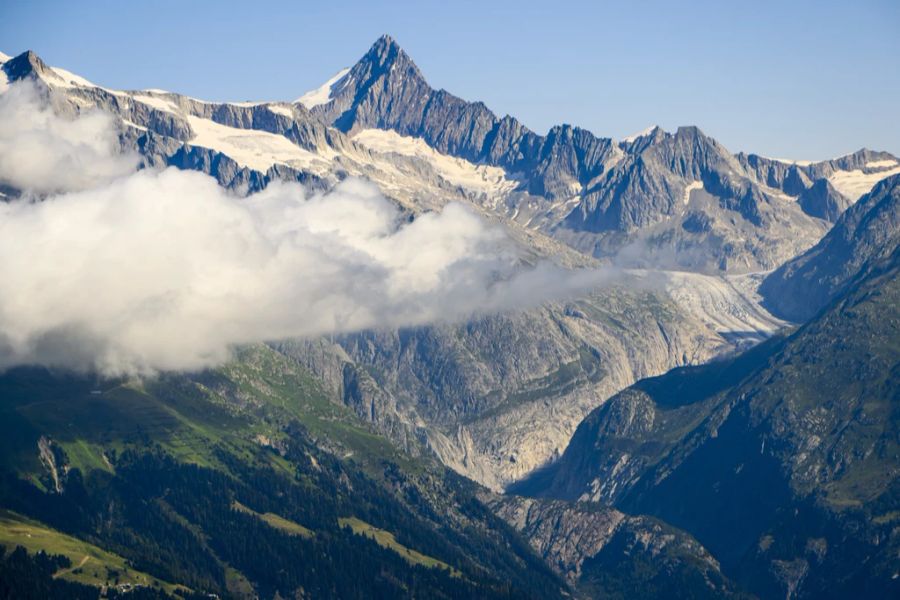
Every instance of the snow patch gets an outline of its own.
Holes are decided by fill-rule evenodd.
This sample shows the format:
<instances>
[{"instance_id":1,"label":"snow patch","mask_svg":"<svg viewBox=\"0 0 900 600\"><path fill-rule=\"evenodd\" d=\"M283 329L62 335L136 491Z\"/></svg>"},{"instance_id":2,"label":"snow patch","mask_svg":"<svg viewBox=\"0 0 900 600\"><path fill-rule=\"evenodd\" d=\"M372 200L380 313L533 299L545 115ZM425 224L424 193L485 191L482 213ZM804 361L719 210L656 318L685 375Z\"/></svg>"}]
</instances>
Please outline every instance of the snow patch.
<instances>
[{"instance_id":1,"label":"snow patch","mask_svg":"<svg viewBox=\"0 0 900 600\"><path fill-rule=\"evenodd\" d=\"M276 164L284 164L295 168L308 169L315 166L327 167L327 163L315 154L299 147L282 136L263 131L232 128L204 118L188 116L187 120L196 135L189 141L191 145L209 148L227 155L240 165L263 173Z\"/></svg>"},{"instance_id":2,"label":"snow patch","mask_svg":"<svg viewBox=\"0 0 900 600\"><path fill-rule=\"evenodd\" d=\"M51 67L52 72L56 74L63 82L62 87L99 87L99 86L80 76L58 67Z\"/></svg>"},{"instance_id":3,"label":"snow patch","mask_svg":"<svg viewBox=\"0 0 900 600\"><path fill-rule=\"evenodd\" d=\"M855 202L862 196L870 191L876 183L892 175L900 173L900 165L888 170L883 170L872 173L865 173L861 170L857 169L850 171L836 171L827 177L828 181L844 196Z\"/></svg>"},{"instance_id":4,"label":"snow patch","mask_svg":"<svg viewBox=\"0 0 900 600\"><path fill-rule=\"evenodd\" d=\"M149 130L145 127L137 124L125 119L121 119L123 123L128 126L145 132Z\"/></svg>"},{"instance_id":5,"label":"snow patch","mask_svg":"<svg viewBox=\"0 0 900 600\"><path fill-rule=\"evenodd\" d=\"M683 204L688 205L690 200L690 196L693 191L703 189L704 186L702 181L694 181L687 185L684 191L683 198Z\"/></svg>"},{"instance_id":6,"label":"snow patch","mask_svg":"<svg viewBox=\"0 0 900 600\"><path fill-rule=\"evenodd\" d=\"M805 160L798 160L782 158L771 158L768 160L773 160L784 164L788 164L800 166L808 166L813 164L817 161Z\"/></svg>"},{"instance_id":7,"label":"snow patch","mask_svg":"<svg viewBox=\"0 0 900 600\"><path fill-rule=\"evenodd\" d=\"M5 53L0 52L0 63L2 63L6 62L12 58L10 56L5 54Z\"/></svg>"},{"instance_id":8,"label":"snow patch","mask_svg":"<svg viewBox=\"0 0 900 600\"><path fill-rule=\"evenodd\" d=\"M333 87L351 70L348 68L344 68L318 88L304 94L295 100L295 103L302 103L307 109L311 109L316 106L325 104L331 101L331 94Z\"/></svg>"},{"instance_id":9,"label":"snow patch","mask_svg":"<svg viewBox=\"0 0 900 600\"><path fill-rule=\"evenodd\" d=\"M173 102L164 99L151 96L137 94L133 96L134 100L163 111L173 113L178 113L178 109Z\"/></svg>"},{"instance_id":10,"label":"snow patch","mask_svg":"<svg viewBox=\"0 0 900 600\"><path fill-rule=\"evenodd\" d=\"M485 165L477 165L463 159L443 154L433 149L423 139L399 135L393 131L374 129L364 129L354 135L353 140L373 152L385 154L391 153L418 158L428 163L444 180L468 190L480 193L497 193L513 189L517 184L514 180L510 179L502 168Z\"/></svg>"},{"instance_id":11,"label":"snow patch","mask_svg":"<svg viewBox=\"0 0 900 600\"><path fill-rule=\"evenodd\" d=\"M624 142L630 143L635 141L652 133L656 129L658 128L658 125L653 125L633 134L628 136L622 139L623 143Z\"/></svg>"},{"instance_id":12,"label":"snow patch","mask_svg":"<svg viewBox=\"0 0 900 600\"><path fill-rule=\"evenodd\" d=\"M293 118L293 112L290 108L280 105L276 105L270 104L265 107L272 113L288 117L289 118Z\"/></svg>"},{"instance_id":13,"label":"snow patch","mask_svg":"<svg viewBox=\"0 0 900 600\"><path fill-rule=\"evenodd\" d=\"M896 166L898 164L896 160L888 159L884 160L872 161L866 163L866 168L887 168Z\"/></svg>"}]
</instances>

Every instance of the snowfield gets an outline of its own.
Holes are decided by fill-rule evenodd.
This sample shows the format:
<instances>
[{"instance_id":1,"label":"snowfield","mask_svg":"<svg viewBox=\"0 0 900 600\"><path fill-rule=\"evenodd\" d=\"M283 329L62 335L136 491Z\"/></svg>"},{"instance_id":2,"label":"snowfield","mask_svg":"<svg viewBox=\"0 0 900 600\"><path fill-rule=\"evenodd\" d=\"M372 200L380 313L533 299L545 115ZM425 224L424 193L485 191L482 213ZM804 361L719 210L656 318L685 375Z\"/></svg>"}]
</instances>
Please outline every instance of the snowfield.
<instances>
[{"instance_id":1,"label":"snowfield","mask_svg":"<svg viewBox=\"0 0 900 600\"><path fill-rule=\"evenodd\" d=\"M307 169L323 169L328 167L328 163L315 154L299 147L283 136L257 130L241 129L225 126L210 120L188 115L187 119L196 136L189 141L191 145L200 146L221 152L235 160L241 166L264 172L276 164L285 164L293 167Z\"/></svg>"},{"instance_id":2,"label":"snowfield","mask_svg":"<svg viewBox=\"0 0 900 600\"><path fill-rule=\"evenodd\" d=\"M876 183L889 176L900 173L900 165L891 169L878 171L873 173L866 173L858 169L850 171L837 171L828 177L829 182L842 194L854 202L872 189ZM878 161L866 164L869 169L875 166L889 166L896 163L892 161Z\"/></svg>"},{"instance_id":3,"label":"snowfield","mask_svg":"<svg viewBox=\"0 0 900 600\"><path fill-rule=\"evenodd\" d=\"M295 103L299 103L304 105L308 109L327 103L331 101L331 94L332 88L351 70L348 68L344 68L318 88L304 94L295 100Z\"/></svg>"},{"instance_id":4,"label":"snowfield","mask_svg":"<svg viewBox=\"0 0 900 600\"><path fill-rule=\"evenodd\" d=\"M387 154L392 153L419 159L427 163L447 182L473 192L495 196L516 188L517 182L507 176L506 171L502 168L484 165L477 165L466 160L442 154L431 147L422 139L400 135L393 131L374 129L360 130L352 139L374 153Z\"/></svg>"}]
</instances>

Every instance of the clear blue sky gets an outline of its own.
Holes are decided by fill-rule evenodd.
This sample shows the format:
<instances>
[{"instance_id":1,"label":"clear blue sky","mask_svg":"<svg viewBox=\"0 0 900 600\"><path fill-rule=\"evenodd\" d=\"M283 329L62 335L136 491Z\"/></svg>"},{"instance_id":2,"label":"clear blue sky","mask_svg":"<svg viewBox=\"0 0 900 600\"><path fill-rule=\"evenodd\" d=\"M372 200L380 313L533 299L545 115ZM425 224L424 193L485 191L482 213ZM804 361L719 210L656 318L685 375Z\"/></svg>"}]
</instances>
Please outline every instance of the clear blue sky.
<instances>
[{"instance_id":1,"label":"clear blue sky","mask_svg":"<svg viewBox=\"0 0 900 600\"><path fill-rule=\"evenodd\" d=\"M394 2L319 0L314 2L86 1L3 0L0 22L0 51L13 55L31 48L51 64L69 69L100 84L118 88L162 88L212 100L293 99L359 58L382 32L392 34L417 63L431 84L470 100L482 100L498 114L510 113L541 134L557 123L572 123L604 136L621 137L655 123L667 129L694 123L730 148L779 157L820 159L844 154L864 146L900 154L900 0L659 2L655 1L579 2L572 1Z\"/></svg>"}]
</instances>

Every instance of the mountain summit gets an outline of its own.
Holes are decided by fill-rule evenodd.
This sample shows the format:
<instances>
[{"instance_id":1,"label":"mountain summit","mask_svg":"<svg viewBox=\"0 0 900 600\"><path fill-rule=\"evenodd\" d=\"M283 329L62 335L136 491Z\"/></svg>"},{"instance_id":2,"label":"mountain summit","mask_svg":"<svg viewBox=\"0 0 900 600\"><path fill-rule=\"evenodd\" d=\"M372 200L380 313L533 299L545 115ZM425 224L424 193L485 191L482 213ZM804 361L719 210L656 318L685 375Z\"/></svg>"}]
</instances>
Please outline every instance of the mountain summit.
<instances>
[{"instance_id":1,"label":"mountain summit","mask_svg":"<svg viewBox=\"0 0 900 600\"><path fill-rule=\"evenodd\" d=\"M378 65L385 69L391 68L395 64L404 69L408 64L421 76L409 57L394 39L389 34L384 34L373 44L369 51L361 62L367 62Z\"/></svg>"},{"instance_id":2,"label":"mountain summit","mask_svg":"<svg viewBox=\"0 0 900 600\"><path fill-rule=\"evenodd\" d=\"M39 56L32 51L29 50L3 63L2 68L6 75L10 83L27 78L34 80L46 75L55 76L47 65L41 60Z\"/></svg>"},{"instance_id":3,"label":"mountain summit","mask_svg":"<svg viewBox=\"0 0 900 600\"><path fill-rule=\"evenodd\" d=\"M340 87L332 90L331 101L313 108L314 112L344 132L351 132L368 127L388 129L412 124L402 118L404 112L415 111L417 104L428 98L432 92L418 68L391 36L385 35L377 40L370 49L350 70L344 77Z\"/></svg>"}]
</instances>

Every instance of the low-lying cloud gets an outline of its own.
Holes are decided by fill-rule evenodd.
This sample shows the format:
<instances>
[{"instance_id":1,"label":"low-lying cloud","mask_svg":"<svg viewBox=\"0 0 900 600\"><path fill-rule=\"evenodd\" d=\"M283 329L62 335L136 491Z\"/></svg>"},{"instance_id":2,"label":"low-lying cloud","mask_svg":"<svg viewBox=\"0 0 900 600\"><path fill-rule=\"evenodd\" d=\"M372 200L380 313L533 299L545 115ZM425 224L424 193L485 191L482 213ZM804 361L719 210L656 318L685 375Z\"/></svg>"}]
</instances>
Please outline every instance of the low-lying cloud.
<instances>
[{"instance_id":1,"label":"low-lying cloud","mask_svg":"<svg viewBox=\"0 0 900 600\"><path fill-rule=\"evenodd\" d=\"M549 264L524 269L505 233L460 205L449 205L440 212L421 215L410 222L370 184L347 180L328 193L312 193L297 184L275 184L247 198L237 198L204 174L171 169L133 173L86 190L87 179L57 177L56 181L80 190L37 199L30 197L0 204L0 369L22 364L41 364L113 375L201 369L227 360L234 345L379 327L399 327L462 319L474 313L524 307L596 283L596 274L574 278ZM76 132L89 130L91 139L106 139L96 125L64 124L53 113L43 113L33 124L28 160L36 165L43 157L61 169L79 169L70 153L80 146ZM106 181L115 169L103 167L90 176L95 183ZM13 164L8 147L0 145L0 164ZM11 102L18 113L35 100L26 97ZM118 167L118 155L95 156Z\"/></svg>"},{"instance_id":2,"label":"low-lying cloud","mask_svg":"<svg viewBox=\"0 0 900 600\"><path fill-rule=\"evenodd\" d=\"M137 164L137 156L120 153L112 117L98 110L88 111L75 120L57 117L49 103L42 103L37 89L29 80L10 85L0 96L0 182L18 189L42 193L86 189L134 171Z\"/></svg>"}]
</instances>

